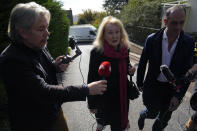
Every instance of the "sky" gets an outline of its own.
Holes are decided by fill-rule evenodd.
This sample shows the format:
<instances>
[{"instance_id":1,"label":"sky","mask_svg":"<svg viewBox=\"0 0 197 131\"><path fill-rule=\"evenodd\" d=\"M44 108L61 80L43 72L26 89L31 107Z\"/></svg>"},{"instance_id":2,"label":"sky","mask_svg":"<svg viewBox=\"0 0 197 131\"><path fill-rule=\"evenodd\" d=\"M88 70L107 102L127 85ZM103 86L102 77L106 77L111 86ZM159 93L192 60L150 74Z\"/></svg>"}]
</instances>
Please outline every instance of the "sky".
<instances>
[{"instance_id":1,"label":"sky","mask_svg":"<svg viewBox=\"0 0 197 131\"><path fill-rule=\"evenodd\" d=\"M83 10L92 9L90 10L97 11L102 11L104 10L102 6L102 5L104 2L104 0L57 0L60 1L63 3L63 9L69 10L71 7L73 15L76 15L80 13L83 13Z\"/></svg>"}]
</instances>

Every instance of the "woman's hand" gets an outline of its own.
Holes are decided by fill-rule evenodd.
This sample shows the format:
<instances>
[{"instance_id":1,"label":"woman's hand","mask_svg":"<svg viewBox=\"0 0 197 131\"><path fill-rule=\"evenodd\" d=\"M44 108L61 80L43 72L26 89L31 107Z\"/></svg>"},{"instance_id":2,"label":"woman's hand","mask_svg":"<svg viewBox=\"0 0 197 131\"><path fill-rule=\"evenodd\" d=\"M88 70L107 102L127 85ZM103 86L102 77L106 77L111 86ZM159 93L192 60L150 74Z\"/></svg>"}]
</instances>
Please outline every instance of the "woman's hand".
<instances>
[{"instance_id":1,"label":"woman's hand","mask_svg":"<svg viewBox=\"0 0 197 131\"><path fill-rule=\"evenodd\" d=\"M129 75L134 75L134 74L136 70L137 69L133 66L129 66L128 71Z\"/></svg>"},{"instance_id":2,"label":"woman's hand","mask_svg":"<svg viewBox=\"0 0 197 131\"><path fill-rule=\"evenodd\" d=\"M97 109L90 109L90 112L94 114L97 113Z\"/></svg>"}]
</instances>

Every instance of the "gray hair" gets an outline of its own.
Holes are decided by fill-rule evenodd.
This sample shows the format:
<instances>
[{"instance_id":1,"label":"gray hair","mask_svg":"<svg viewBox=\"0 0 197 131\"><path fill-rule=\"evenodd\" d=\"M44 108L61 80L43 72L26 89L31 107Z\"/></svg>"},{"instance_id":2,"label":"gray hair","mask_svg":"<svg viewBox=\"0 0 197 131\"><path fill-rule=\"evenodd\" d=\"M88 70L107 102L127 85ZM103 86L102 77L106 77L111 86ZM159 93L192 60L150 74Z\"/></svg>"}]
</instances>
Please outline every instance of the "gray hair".
<instances>
[{"instance_id":1,"label":"gray hair","mask_svg":"<svg viewBox=\"0 0 197 131\"><path fill-rule=\"evenodd\" d=\"M21 28L28 31L29 30L32 28L37 21L39 17L41 14L45 15L49 22L50 20L50 14L49 10L48 10L44 7L34 2L31 2L27 3L21 3L16 5L12 10L10 16L8 27L8 34L11 39L12 40L17 41L21 41L22 38L17 30Z\"/></svg>"}]
</instances>

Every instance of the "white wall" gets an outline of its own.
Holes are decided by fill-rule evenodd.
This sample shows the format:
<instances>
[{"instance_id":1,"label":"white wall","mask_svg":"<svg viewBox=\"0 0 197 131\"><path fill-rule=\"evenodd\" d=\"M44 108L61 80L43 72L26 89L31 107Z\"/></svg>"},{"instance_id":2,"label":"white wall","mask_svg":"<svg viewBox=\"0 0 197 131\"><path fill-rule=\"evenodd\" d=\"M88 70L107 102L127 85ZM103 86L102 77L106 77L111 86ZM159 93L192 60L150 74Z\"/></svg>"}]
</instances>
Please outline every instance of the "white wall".
<instances>
[{"instance_id":1,"label":"white wall","mask_svg":"<svg viewBox=\"0 0 197 131\"><path fill-rule=\"evenodd\" d=\"M188 5L182 5L186 7L187 14L186 19L186 21L184 27L184 31L187 32L197 32L197 0L188 0ZM163 22L163 18L165 17L166 10L170 7L174 5L175 4L165 4L164 6L163 4L162 17L162 23L161 27L164 27L165 26Z\"/></svg>"},{"instance_id":2,"label":"white wall","mask_svg":"<svg viewBox=\"0 0 197 131\"><path fill-rule=\"evenodd\" d=\"M185 29L186 32L197 32L197 0L189 0L189 4L191 5L190 13L188 17L189 17L188 20L188 22Z\"/></svg>"}]
</instances>

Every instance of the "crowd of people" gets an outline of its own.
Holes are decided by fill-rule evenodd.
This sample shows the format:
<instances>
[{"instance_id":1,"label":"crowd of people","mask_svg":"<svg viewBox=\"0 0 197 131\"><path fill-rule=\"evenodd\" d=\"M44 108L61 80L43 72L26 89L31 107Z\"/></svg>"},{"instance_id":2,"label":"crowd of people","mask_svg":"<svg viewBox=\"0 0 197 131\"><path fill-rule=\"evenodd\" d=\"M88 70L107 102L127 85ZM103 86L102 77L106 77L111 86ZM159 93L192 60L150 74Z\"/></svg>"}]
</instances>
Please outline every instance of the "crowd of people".
<instances>
[{"instance_id":1,"label":"crowd of people","mask_svg":"<svg viewBox=\"0 0 197 131\"><path fill-rule=\"evenodd\" d=\"M98 32L91 51L87 84L83 85L71 86L64 87L57 82L56 73L65 71L68 67L70 63L62 63L63 55L58 57L54 61L47 48L47 41L50 35L48 29L51 15L48 9L34 2L17 4L11 11L8 28L8 34L12 42L0 55L1 76L3 80L8 96L10 123L12 131L70 131L61 107L64 102L79 101L85 101L87 97L88 107L91 113L95 114L97 124L96 131L100 131L104 130L106 125L110 125L111 131L129 131L130 127L128 113L129 115L129 99L128 95L129 87L129 81L127 75L133 76L136 70L131 64L129 57L130 47L131 43L123 24L119 19L112 16L108 16L103 19L98 29ZM177 79L192 71L197 70L197 66L193 66L194 46L194 41L192 37L183 32L183 28L186 17L186 13L185 8L179 5L175 5L167 10L165 21L165 27L161 29L157 32L149 35L146 39L137 70L137 85L142 94L143 102L145 109L140 112L138 123L139 129L143 130L146 119L156 119L152 127L152 131L163 131L167 126L172 114L179 106L189 86L189 83L181 85L180 90L175 90L172 85L167 80L160 70L160 65L167 65ZM98 68L103 61L110 62L111 74L104 80L98 73ZM188 131L197 129L197 112L186 124Z\"/></svg>"}]
</instances>

